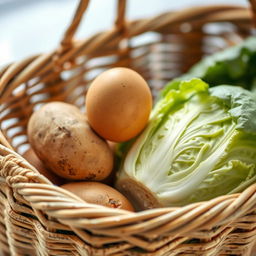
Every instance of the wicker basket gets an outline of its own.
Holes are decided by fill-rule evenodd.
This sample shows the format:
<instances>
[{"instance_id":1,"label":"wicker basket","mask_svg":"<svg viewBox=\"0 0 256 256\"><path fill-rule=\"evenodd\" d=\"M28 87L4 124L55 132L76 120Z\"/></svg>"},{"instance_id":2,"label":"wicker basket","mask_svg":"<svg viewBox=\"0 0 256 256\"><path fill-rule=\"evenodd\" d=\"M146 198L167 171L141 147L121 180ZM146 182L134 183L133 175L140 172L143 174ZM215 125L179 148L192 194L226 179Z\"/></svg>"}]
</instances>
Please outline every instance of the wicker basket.
<instances>
[{"instance_id":1,"label":"wicker basket","mask_svg":"<svg viewBox=\"0 0 256 256\"><path fill-rule=\"evenodd\" d=\"M29 147L26 135L26 130L28 119L32 112L46 102L56 100L70 102L82 108L87 87L95 75L108 68L118 66L128 66L138 71L147 79L154 94L168 81L184 72L194 63L206 55L239 42L252 33L252 15L249 9L236 6L212 6L192 8L177 12L168 12L152 18L127 22L124 17L126 0L118 1L116 25L110 30L99 33L85 40L75 41L73 37L88 4L88 0L81 0L71 25L67 30L59 48L53 52L30 57L7 66L0 71L0 116L1 122L0 171L0 250L7 255L108 255L114 256L137 255L250 255L256 238L256 185L253 185L241 194L222 196L207 202L197 203L179 208L163 208L134 213L85 203L75 196L52 184L21 157L23 151ZM147 42L139 40L143 34L147 34ZM256 9L256 1L252 0L252 9Z\"/></svg>"}]
</instances>

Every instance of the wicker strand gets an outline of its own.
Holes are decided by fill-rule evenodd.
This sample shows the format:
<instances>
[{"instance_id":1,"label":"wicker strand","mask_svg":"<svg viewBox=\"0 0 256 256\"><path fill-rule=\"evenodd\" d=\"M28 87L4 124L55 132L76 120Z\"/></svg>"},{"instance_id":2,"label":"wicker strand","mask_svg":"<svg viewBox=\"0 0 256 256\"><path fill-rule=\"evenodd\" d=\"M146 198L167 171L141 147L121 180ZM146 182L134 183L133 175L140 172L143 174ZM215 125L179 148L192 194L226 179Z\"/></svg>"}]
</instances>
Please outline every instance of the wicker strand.
<instances>
[{"instance_id":1,"label":"wicker strand","mask_svg":"<svg viewBox=\"0 0 256 256\"><path fill-rule=\"evenodd\" d=\"M80 0L80 2L78 6L72 21L65 33L63 39L62 39L60 44L64 51L72 46L72 43L74 35L75 34L85 12L88 6L89 2L89 0Z\"/></svg>"},{"instance_id":2,"label":"wicker strand","mask_svg":"<svg viewBox=\"0 0 256 256\"><path fill-rule=\"evenodd\" d=\"M126 20L125 22L126 5L126 0L118 0L117 14L116 17L115 26L120 30L124 29Z\"/></svg>"},{"instance_id":3,"label":"wicker strand","mask_svg":"<svg viewBox=\"0 0 256 256\"><path fill-rule=\"evenodd\" d=\"M251 7L253 18L254 28L256 28L256 0L249 0Z\"/></svg>"}]
</instances>

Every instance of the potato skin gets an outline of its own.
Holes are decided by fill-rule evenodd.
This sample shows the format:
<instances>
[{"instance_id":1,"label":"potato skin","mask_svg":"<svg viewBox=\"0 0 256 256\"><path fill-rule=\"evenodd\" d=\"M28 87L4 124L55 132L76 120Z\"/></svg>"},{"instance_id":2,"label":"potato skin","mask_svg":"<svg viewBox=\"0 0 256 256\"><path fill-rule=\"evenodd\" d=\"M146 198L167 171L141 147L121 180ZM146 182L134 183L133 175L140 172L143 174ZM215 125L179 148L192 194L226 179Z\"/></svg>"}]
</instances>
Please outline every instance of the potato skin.
<instances>
[{"instance_id":1,"label":"potato skin","mask_svg":"<svg viewBox=\"0 0 256 256\"><path fill-rule=\"evenodd\" d=\"M105 206L111 208L115 208L122 209L130 211L134 211L134 209L132 205L128 200L127 198L123 196L120 192L113 188L105 184L103 184L99 182L75 182L71 183L68 183L61 186L63 188L75 194L82 199L88 203L96 204Z\"/></svg>"},{"instance_id":2,"label":"potato skin","mask_svg":"<svg viewBox=\"0 0 256 256\"><path fill-rule=\"evenodd\" d=\"M46 104L40 109L32 114L28 124L28 134L29 142L39 158L54 172L61 177L72 180L101 180L107 177L111 172L113 165L113 154L107 143L93 132L86 120L85 116L80 112L78 108L70 104L59 102L52 102Z\"/></svg>"},{"instance_id":3,"label":"potato skin","mask_svg":"<svg viewBox=\"0 0 256 256\"><path fill-rule=\"evenodd\" d=\"M32 165L43 175L50 180L53 184L57 185L61 185L64 183L64 179L58 176L46 167L43 162L39 159L35 153L32 148L29 148L23 155L23 157Z\"/></svg>"}]
</instances>

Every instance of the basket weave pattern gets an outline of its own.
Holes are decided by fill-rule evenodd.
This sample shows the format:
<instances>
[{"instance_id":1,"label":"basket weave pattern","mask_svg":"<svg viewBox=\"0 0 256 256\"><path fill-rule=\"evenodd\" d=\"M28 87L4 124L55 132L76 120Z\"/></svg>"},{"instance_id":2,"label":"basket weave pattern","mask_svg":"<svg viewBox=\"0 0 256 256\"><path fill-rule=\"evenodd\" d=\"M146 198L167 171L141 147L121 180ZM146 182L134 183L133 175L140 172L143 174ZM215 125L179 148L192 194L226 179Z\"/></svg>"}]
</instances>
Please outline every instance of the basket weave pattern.
<instances>
[{"instance_id":1,"label":"basket weave pattern","mask_svg":"<svg viewBox=\"0 0 256 256\"><path fill-rule=\"evenodd\" d=\"M183 73L193 64L204 56L240 42L251 33L253 21L251 10L243 7L233 6L212 6L192 8L177 12L167 12L156 17L128 22L125 18L126 1L122 0L118 2L116 22L112 29L98 33L85 40L77 41L73 39L76 30L88 5L88 1L82 0L78 7L73 20L66 32L59 48L53 52L30 57L21 61L11 64L0 70L0 123L1 127L0 140L0 249L7 255L120 255L155 255L159 256L176 255L249 255L256 238L256 184L250 187L241 194L222 196L207 202L197 203L178 208L167 208L155 209L134 213L86 203L74 195L54 185L38 173L36 169L20 156L29 147L26 135L27 122L32 112L46 102L58 100L68 102L83 108L86 91L93 78L105 69L118 66L130 67L139 72L149 83L154 96L167 81ZM141 42L141 37L146 35L148 39ZM256 5L252 0L252 11Z\"/></svg>"}]
</instances>

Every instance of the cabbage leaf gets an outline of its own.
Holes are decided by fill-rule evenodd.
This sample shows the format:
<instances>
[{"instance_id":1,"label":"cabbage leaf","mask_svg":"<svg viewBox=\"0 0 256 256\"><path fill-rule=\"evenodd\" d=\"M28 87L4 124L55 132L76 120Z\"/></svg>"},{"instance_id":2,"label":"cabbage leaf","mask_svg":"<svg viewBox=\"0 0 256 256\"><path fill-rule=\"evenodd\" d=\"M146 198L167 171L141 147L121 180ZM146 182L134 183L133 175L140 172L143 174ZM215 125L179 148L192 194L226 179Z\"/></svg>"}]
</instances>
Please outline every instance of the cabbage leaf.
<instances>
[{"instance_id":1,"label":"cabbage leaf","mask_svg":"<svg viewBox=\"0 0 256 256\"><path fill-rule=\"evenodd\" d=\"M212 87L218 85L225 84L236 85L244 88L249 90L256 91L256 71L255 73L256 65L256 36L250 37L239 44L228 48L204 58L193 66L192 66L188 72L180 77L173 80L168 84L165 87L162 92L164 94L170 90L177 81L181 81L187 79L196 78L194 77L200 78L207 83Z\"/></svg>"}]
</instances>

